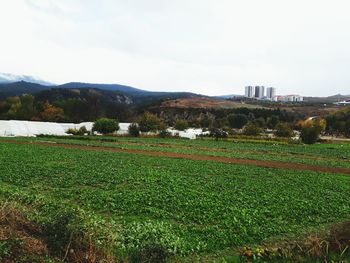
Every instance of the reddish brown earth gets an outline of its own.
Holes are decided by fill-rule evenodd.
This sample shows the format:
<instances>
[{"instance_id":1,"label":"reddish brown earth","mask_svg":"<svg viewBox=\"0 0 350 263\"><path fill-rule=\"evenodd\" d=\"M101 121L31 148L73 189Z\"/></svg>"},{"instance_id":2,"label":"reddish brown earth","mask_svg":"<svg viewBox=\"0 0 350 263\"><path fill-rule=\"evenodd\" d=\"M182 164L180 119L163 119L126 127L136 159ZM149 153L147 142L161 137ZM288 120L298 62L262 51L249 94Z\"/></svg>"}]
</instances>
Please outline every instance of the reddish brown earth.
<instances>
[{"instance_id":1,"label":"reddish brown earth","mask_svg":"<svg viewBox=\"0 0 350 263\"><path fill-rule=\"evenodd\" d=\"M296 170L306 170L319 172L334 173L350 174L350 168L330 167L316 166L312 165L291 163L274 161L265 161L248 159L244 159L224 157L216 156L200 155L186 154L176 153L157 151L137 150L133 149L124 149L109 147L91 146L77 145L67 144L48 142L28 142L26 141L4 140L0 142L3 142L19 144L31 144L44 146L57 147L69 149L75 149L95 151L102 151L124 153L137 154L158 157L162 157L175 158L195 160L202 161L211 161L231 164L248 165L270 168L274 168Z\"/></svg>"},{"instance_id":2,"label":"reddish brown earth","mask_svg":"<svg viewBox=\"0 0 350 263\"><path fill-rule=\"evenodd\" d=\"M182 109L193 108L207 109L212 108L220 109L242 108L242 107L249 108L265 108L259 105L243 104L239 102L232 101L221 99L215 99L204 97L193 97L191 98L187 98L172 100L168 100L163 102L161 106L161 107L168 108L184 108Z\"/></svg>"}]
</instances>

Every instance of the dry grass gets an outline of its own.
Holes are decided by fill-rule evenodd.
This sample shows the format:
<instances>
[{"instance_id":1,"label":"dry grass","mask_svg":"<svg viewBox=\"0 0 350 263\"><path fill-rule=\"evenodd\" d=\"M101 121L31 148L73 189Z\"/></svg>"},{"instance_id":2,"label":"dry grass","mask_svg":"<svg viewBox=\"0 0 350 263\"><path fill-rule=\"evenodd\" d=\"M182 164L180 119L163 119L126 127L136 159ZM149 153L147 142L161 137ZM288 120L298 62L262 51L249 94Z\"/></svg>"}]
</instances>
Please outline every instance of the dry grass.
<instances>
[{"instance_id":1,"label":"dry grass","mask_svg":"<svg viewBox=\"0 0 350 263\"><path fill-rule=\"evenodd\" d=\"M34 262L47 262L47 257L53 258L53 255L57 255L57 251L50 251L50 246L48 240L48 238L39 226L27 219L26 215L14 205L6 202L0 204L0 244L4 244L5 251L2 251L0 246L0 262L12 263L17 262L29 263ZM60 262L85 263L115 263L116 259L107 253L105 253L96 247L94 240L72 235L70 240L63 251L64 257L60 258L55 257L55 261Z\"/></svg>"},{"instance_id":2,"label":"dry grass","mask_svg":"<svg viewBox=\"0 0 350 263\"><path fill-rule=\"evenodd\" d=\"M318 262L334 262L345 263L350 262L350 220L341 224L336 225L330 228L329 231L322 233L313 233L309 235L304 239L291 241L292 240L281 241L271 244L265 244L264 246L253 249L254 248L244 248L241 253L242 262L253 262L254 257L263 260L288 260L288 262L307 262L319 260Z\"/></svg>"}]
</instances>

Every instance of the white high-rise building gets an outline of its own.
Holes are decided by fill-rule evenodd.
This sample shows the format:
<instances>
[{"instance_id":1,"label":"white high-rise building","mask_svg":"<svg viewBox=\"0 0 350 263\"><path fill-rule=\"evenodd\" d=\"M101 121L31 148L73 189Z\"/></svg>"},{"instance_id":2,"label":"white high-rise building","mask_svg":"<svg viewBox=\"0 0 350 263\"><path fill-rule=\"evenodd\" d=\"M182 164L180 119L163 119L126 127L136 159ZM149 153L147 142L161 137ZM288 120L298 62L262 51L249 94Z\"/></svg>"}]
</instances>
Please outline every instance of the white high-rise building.
<instances>
[{"instance_id":1,"label":"white high-rise building","mask_svg":"<svg viewBox=\"0 0 350 263\"><path fill-rule=\"evenodd\" d=\"M255 90L254 97L257 98L263 98L264 96L265 91L265 87L263 86L255 86Z\"/></svg>"},{"instance_id":2,"label":"white high-rise building","mask_svg":"<svg viewBox=\"0 0 350 263\"><path fill-rule=\"evenodd\" d=\"M254 97L254 92L253 94L254 87L252 86L246 86L245 89L245 97L251 98Z\"/></svg>"},{"instance_id":3,"label":"white high-rise building","mask_svg":"<svg viewBox=\"0 0 350 263\"><path fill-rule=\"evenodd\" d=\"M271 100L273 100L276 95L276 89L272 87L268 87L266 91L266 97Z\"/></svg>"}]
</instances>

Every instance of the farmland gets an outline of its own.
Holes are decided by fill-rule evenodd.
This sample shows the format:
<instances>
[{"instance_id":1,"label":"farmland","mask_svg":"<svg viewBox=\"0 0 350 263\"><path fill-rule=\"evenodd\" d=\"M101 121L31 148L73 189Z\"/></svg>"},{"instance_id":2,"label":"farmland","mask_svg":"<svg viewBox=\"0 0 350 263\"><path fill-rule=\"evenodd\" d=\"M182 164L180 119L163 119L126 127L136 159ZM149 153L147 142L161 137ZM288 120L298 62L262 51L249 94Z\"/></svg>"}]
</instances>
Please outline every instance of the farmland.
<instances>
[{"instance_id":1,"label":"farmland","mask_svg":"<svg viewBox=\"0 0 350 263\"><path fill-rule=\"evenodd\" d=\"M118 258L126 258L142 248L156 245L165 250L172 258L185 260L195 255L200 258L226 250L237 251L240 247L258 245L271 240L300 237L312 231L321 231L331 225L348 220L350 216L350 174L336 172L330 173L308 170L284 169L225 163L208 160L163 157L161 153L172 153L270 161L338 168L349 168L350 148L348 144L324 144L308 146L288 144L281 142L254 142L199 140L194 141L152 138L117 138L113 137L61 138L45 137L47 138L0 139L0 200L15 203L24 210L30 219L57 236L51 245L63 250L57 256L62 258L72 233L81 233L93 240L99 248ZM160 153L156 156L102 150L102 147L136 150L145 150ZM82 146L87 145L94 146L94 150L63 147L50 147L49 143ZM57 232L51 232L59 225Z\"/></svg>"}]
</instances>

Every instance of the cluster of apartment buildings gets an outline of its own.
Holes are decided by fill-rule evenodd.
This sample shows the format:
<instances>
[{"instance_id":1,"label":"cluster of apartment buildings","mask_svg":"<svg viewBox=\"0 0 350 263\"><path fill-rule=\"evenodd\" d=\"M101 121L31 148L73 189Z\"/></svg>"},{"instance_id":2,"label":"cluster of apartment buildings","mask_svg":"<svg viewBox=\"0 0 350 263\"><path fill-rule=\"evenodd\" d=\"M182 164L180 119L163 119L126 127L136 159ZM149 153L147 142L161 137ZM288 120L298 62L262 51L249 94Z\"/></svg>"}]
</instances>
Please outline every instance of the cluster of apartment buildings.
<instances>
[{"instance_id":1,"label":"cluster of apartment buildings","mask_svg":"<svg viewBox=\"0 0 350 263\"><path fill-rule=\"evenodd\" d=\"M250 98L258 99L261 100L265 100L283 102L299 102L303 101L303 97L298 95L276 95L276 88L272 87L267 87L266 90L266 94L265 91L265 87L263 86L246 86L245 89L245 97Z\"/></svg>"}]
</instances>

